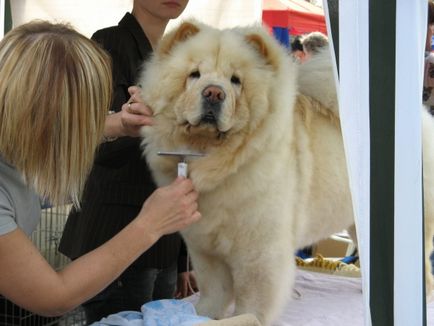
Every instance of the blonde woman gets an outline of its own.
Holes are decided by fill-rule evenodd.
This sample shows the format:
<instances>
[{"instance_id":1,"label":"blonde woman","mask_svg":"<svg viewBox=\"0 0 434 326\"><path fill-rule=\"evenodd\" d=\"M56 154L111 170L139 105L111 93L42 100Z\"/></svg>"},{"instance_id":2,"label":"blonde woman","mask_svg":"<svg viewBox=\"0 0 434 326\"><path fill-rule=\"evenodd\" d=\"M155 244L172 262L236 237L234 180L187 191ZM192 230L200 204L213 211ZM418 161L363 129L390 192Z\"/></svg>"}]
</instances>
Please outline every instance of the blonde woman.
<instances>
[{"instance_id":1,"label":"blonde woman","mask_svg":"<svg viewBox=\"0 0 434 326\"><path fill-rule=\"evenodd\" d=\"M197 195L190 180L178 179L169 186L157 189L146 201L137 217L114 237L100 247L77 259L60 271L54 271L37 250L28 237L37 224L40 216L40 197L47 197L55 205L71 200L78 203L83 184L93 160L95 150L103 136L105 116L111 102L111 70L108 57L98 46L66 25L43 22L31 22L9 32L0 43L0 267L0 294L22 307L42 315L53 316L65 313L98 293L120 275L125 268L150 247L162 236L182 229L200 218L196 203Z\"/></svg>"}]
</instances>

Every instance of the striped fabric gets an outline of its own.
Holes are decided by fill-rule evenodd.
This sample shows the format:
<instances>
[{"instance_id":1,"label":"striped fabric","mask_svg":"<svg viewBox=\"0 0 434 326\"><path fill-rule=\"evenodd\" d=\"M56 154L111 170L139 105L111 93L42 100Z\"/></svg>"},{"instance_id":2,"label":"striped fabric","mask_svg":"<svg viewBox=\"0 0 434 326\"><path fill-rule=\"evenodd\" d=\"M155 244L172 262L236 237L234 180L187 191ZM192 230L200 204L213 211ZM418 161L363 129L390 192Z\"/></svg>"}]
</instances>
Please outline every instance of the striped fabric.
<instances>
[{"instance_id":1,"label":"striped fabric","mask_svg":"<svg viewBox=\"0 0 434 326\"><path fill-rule=\"evenodd\" d=\"M427 0L390 0L386 1L324 0L329 32L332 38L339 75L339 90L340 112L358 232L362 269L365 306L365 325L383 326L426 325L423 259L423 230L421 160L421 103L423 68L423 55L427 16Z\"/></svg>"}]
</instances>

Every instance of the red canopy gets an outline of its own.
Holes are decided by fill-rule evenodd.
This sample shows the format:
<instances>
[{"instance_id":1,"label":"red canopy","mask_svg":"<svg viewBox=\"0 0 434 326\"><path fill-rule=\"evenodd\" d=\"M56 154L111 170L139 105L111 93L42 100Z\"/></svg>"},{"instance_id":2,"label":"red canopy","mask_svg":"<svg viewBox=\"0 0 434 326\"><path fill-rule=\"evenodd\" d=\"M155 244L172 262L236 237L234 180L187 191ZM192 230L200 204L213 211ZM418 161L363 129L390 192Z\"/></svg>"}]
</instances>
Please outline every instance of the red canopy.
<instances>
[{"instance_id":1,"label":"red canopy","mask_svg":"<svg viewBox=\"0 0 434 326\"><path fill-rule=\"evenodd\" d=\"M323 9L307 2L303 0L263 0L262 15L262 22L270 28L275 27L279 27L288 28L290 35L299 35L315 31L319 31L327 35L327 33Z\"/></svg>"}]
</instances>

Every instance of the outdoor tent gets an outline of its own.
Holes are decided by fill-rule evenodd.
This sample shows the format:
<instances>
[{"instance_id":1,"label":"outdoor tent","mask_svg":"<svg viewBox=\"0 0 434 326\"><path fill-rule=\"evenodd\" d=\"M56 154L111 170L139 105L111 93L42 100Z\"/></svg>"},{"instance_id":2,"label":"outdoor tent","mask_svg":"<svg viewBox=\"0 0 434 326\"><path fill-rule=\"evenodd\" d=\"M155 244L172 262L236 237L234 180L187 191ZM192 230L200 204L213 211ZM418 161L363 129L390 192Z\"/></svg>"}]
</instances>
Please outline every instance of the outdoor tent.
<instances>
[{"instance_id":1,"label":"outdoor tent","mask_svg":"<svg viewBox=\"0 0 434 326\"><path fill-rule=\"evenodd\" d=\"M298 35L315 31L319 31L327 35L327 31L323 9L319 7L302 0L263 0L262 7L262 22L270 28L276 27L287 29L290 35Z\"/></svg>"}]
</instances>

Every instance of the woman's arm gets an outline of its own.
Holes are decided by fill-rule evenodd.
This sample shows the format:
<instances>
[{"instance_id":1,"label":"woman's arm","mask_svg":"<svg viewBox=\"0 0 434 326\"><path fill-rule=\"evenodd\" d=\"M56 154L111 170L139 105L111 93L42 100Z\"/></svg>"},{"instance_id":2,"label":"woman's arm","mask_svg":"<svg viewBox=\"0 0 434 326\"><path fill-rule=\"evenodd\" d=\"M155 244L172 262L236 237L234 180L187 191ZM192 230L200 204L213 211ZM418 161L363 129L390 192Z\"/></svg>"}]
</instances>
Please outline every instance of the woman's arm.
<instances>
[{"instance_id":1,"label":"woman's arm","mask_svg":"<svg viewBox=\"0 0 434 326\"><path fill-rule=\"evenodd\" d=\"M114 237L103 245L72 262L61 271L57 272L46 262L37 249L22 231L18 229L0 237L0 293L22 307L39 314L49 316L60 315L74 308L95 295L112 282L127 267L140 255L156 242L162 235L172 233L186 227L200 218L200 214L197 210L197 194L194 190L190 180L179 178L169 186L157 189L147 200L137 218Z\"/></svg>"}]
</instances>

